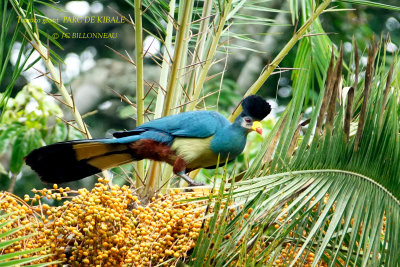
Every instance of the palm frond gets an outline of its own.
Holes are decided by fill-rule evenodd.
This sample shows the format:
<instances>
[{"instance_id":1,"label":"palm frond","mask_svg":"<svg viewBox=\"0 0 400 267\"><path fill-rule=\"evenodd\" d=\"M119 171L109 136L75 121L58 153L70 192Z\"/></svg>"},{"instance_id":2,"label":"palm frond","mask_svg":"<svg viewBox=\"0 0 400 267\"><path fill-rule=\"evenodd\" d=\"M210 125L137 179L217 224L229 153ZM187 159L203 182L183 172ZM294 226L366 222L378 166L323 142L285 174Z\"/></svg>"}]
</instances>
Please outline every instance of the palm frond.
<instances>
[{"instance_id":1,"label":"palm frond","mask_svg":"<svg viewBox=\"0 0 400 267\"><path fill-rule=\"evenodd\" d=\"M359 0L340 0L337 2L343 2L352 4L369 6L371 7L382 8L390 10L400 11L400 7L399 6L395 6L382 3L380 3L377 1Z\"/></svg>"},{"instance_id":2,"label":"palm frond","mask_svg":"<svg viewBox=\"0 0 400 267\"><path fill-rule=\"evenodd\" d=\"M12 22L16 21L17 19L15 12L7 10L7 0L0 7L0 14L2 14L0 18L2 22L2 31L0 35L0 85L1 85L6 73L6 69L13 68L12 72L11 79L5 87L5 89L0 96L0 110L4 109L12 92L14 86L20 74L24 69L33 51L33 50L24 55L25 51L26 40L22 40L15 66L10 66L10 59L14 46L19 39L21 27L20 23L16 23L15 29L12 29ZM7 37L7 33L12 30L14 30L14 32L11 37L12 38Z\"/></svg>"},{"instance_id":3,"label":"palm frond","mask_svg":"<svg viewBox=\"0 0 400 267\"><path fill-rule=\"evenodd\" d=\"M37 262L50 256L51 255L38 255L38 252L43 251L46 247L41 247L43 248L28 249L15 252L5 253L0 255L0 266L20 266L26 264ZM4 227L20 219L20 217L12 218L12 214L2 214L0 217L1 220L8 219L2 223L1 223L0 227L7 230L1 232L0 237L0 249L3 250L8 247L20 241L25 240L34 236L33 234L14 237L17 233L23 229L28 227L29 223L18 227L8 229ZM33 266L46 266L59 263L60 262L53 261L51 262L41 263L30 265Z\"/></svg>"},{"instance_id":4,"label":"palm frond","mask_svg":"<svg viewBox=\"0 0 400 267\"><path fill-rule=\"evenodd\" d=\"M359 121L358 129L364 129L357 134L350 136L348 142L343 130L345 119L344 102L338 103L343 81L338 64L342 64L340 56L334 73L326 83L331 88L330 99L321 94L313 112L310 123L296 151L288 155L288 147L294 137L293 127L288 127L286 134L281 136L272 161L266 165L262 173L272 173L259 182L258 189L277 183L272 177L281 176L280 185L275 185L272 191L280 194L269 198L278 200L308 183L305 191L287 203L287 207L282 210L274 222L281 222L277 231L273 233L269 240L271 242L265 252L272 255L280 253L288 235L299 243L285 246L296 251L296 256L284 259L292 266L312 255L313 266L319 264L321 260L330 266L397 266L399 262L400 245L398 225L400 216L399 166L395 163L399 158L398 126L399 116L397 111L399 88L394 86L390 93L383 94L388 79L384 57L378 59L378 69L373 71L376 48L371 48L369 55L370 62L366 70L365 79L354 89L363 92L362 103L354 107L353 121ZM321 132L315 132L317 119L324 101L328 104L327 114L321 114L325 121ZM292 122L296 122L300 115L294 112L295 108L299 110L302 106L300 101L290 106ZM396 57L395 71L400 66ZM386 103L382 100L386 94ZM330 91L325 87L325 94ZM381 122L379 114L383 114ZM365 93L370 88L370 94Z\"/></svg>"},{"instance_id":5,"label":"palm frond","mask_svg":"<svg viewBox=\"0 0 400 267\"><path fill-rule=\"evenodd\" d=\"M224 185L231 193L224 193L233 203L232 208L236 213L233 218L223 213L219 214L220 224L225 224L223 232L217 234L224 236L218 251L213 257L214 266L244 265L249 266L321 266L400 266L400 242L400 181L398 160L400 156L399 127L400 116L398 112L399 96L398 72L400 65L398 57L394 57L392 67L388 66L385 50L379 46L370 46L368 65L360 69L355 62L359 60L358 53L354 53L354 59L346 68L348 80L342 75L343 55L340 49L336 61L334 51L329 62L330 49L322 35L302 39L299 46L295 72L293 76L295 93L290 103L243 180L231 185ZM317 100L311 104L313 111L307 121L307 128L300 121L305 106L306 92L310 87L312 79L316 79L321 91ZM349 129L346 135L345 124ZM322 58L318 62L316 55ZM348 90L342 90L347 87L353 88Z\"/></svg>"}]
</instances>

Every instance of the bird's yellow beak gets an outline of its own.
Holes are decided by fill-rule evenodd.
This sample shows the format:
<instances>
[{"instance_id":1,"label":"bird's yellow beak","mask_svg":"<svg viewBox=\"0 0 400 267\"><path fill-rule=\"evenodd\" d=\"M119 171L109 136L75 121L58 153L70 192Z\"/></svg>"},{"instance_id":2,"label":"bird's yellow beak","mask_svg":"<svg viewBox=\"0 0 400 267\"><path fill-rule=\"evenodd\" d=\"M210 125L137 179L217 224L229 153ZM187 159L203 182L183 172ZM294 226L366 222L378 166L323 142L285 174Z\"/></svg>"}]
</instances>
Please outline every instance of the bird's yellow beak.
<instances>
[{"instance_id":1,"label":"bird's yellow beak","mask_svg":"<svg viewBox=\"0 0 400 267\"><path fill-rule=\"evenodd\" d=\"M252 130L255 131L261 135L262 133L262 124L258 121L254 121L252 126Z\"/></svg>"}]
</instances>

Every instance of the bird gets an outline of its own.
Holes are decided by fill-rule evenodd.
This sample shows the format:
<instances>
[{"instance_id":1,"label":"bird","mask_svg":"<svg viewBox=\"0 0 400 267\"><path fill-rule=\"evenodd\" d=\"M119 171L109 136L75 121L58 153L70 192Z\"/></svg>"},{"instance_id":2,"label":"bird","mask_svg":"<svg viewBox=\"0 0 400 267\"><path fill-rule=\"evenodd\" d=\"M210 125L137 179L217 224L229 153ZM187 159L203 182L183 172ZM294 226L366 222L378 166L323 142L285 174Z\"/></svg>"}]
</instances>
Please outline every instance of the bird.
<instances>
[{"instance_id":1,"label":"bird","mask_svg":"<svg viewBox=\"0 0 400 267\"><path fill-rule=\"evenodd\" d=\"M35 149L24 158L26 164L37 173L41 180L46 183L61 183L75 181L111 168L119 166L127 163L144 159L165 162L171 165L175 174L183 179L191 186L198 186L204 184L193 181L186 173L201 168L216 168L218 161L225 162L233 161L244 150L248 133L254 131L262 135L262 126L261 122L271 111L271 105L259 95L250 95L241 101L242 111L232 123L218 112L207 110L189 111L156 119L145 123L132 130L114 132L112 138L76 140L55 143Z\"/></svg>"}]
</instances>

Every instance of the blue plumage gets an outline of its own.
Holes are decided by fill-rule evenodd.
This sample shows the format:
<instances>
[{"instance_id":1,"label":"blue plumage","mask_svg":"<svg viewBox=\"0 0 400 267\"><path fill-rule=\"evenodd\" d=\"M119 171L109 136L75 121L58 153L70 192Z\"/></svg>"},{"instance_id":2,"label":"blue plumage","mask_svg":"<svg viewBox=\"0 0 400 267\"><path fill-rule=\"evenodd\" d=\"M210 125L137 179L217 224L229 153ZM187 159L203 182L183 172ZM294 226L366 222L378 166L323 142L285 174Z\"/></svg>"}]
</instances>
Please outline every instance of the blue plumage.
<instances>
[{"instance_id":1,"label":"blue plumage","mask_svg":"<svg viewBox=\"0 0 400 267\"><path fill-rule=\"evenodd\" d=\"M145 131L136 132L135 135L132 135L121 137L114 139L104 139L108 141L103 141L104 143L113 144L126 144L133 143L140 140L145 139L149 139L162 143L171 144L174 138L174 136L166 132L156 129L148 129Z\"/></svg>"},{"instance_id":2,"label":"blue plumage","mask_svg":"<svg viewBox=\"0 0 400 267\"><path fill-rule=\"evenodd\" d=\"M143 132L152 131L165 133L171 135L171 136L205 138L215 134L218 128L226 126L230 124L228 120L220 114L214 111L191 111L165 117L147 122L130 131L118 132L114 133L114 137L118 138L122 136L143 134Z\"/></svg>"}]
</instances>

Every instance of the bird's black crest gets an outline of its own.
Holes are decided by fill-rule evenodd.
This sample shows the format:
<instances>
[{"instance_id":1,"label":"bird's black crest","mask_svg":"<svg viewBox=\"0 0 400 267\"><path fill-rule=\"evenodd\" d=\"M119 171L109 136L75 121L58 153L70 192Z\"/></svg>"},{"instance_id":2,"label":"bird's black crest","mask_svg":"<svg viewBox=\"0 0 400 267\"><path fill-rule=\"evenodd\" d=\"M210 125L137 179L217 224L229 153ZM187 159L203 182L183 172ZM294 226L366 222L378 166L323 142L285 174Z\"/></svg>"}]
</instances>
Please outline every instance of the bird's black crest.
<instances>
[{"instance_id":1,"label":"bird's black crest","mask_svg":"<svg viewBox=\"0 0 400 267\"><path fill-rule=\"evenodd\" d=\"M271 107L270 104L261 97L257 95L251 95L247 97L242 101L242 103L243 113L251 117L256 120L261 120L265 118L271 111Z\"/></svg>"}]
</instances>

